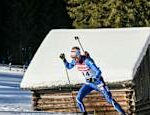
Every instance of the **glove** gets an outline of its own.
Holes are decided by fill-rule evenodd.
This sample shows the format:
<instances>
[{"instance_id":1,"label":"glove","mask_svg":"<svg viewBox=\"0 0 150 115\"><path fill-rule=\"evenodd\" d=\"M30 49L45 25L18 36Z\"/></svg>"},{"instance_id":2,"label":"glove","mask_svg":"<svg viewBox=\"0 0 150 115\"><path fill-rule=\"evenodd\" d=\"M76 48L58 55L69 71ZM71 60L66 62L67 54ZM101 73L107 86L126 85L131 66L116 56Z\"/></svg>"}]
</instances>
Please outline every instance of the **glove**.
<instances>
[{"instance_id":1,"label":"glove","mask_svg":"<svg viewBox=\"0 0 150 115\"><path fill-rule=\"evenodd\" d=\"M61 53L59 57L61 58L59 59L63 59L61 60L65 61L65 54L63 53Z\"/></svg>"},{"instance_id":2,"label":"glove","mask_svg":"<svg viewBox=\"0 0 150 115\"><path fill-rule=\"evenodd\" d=\"M86 51L85 50L84 54L86 57L90 57L90 54Z\"/></svg>"},{"instance_id":3,"label":"glove","mask_svg":"<svg viewBox=\"0 0 150 115\"><path fill-rule=\"evenodd\" d=\"M89 77L89 82L92 83L96 81L96 79L91 77L90 79Z\"/></svg>"}]
</instances>

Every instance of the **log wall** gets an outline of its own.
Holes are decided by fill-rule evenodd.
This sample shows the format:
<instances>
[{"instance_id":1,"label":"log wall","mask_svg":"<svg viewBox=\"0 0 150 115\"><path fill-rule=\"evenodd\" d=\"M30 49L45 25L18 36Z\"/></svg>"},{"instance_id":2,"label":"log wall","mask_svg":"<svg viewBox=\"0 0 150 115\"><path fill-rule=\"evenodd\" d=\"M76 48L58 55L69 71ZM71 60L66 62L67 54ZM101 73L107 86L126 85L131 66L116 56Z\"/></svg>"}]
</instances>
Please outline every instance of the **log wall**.
<instances>
[{"instance_id":1,"label":"log wall","mask_svg":"<svg viewBox=\"0 0 150 115\"><path fill-rule=\"evenodd\" d=\"M77 106L76 105L75 98L77 94L77 91L67 92L69 91L53 91L46 89L48 90L41 89L43 90L40 90L34 91L33 96L33 104L34 110L42 111L55 112L79 112L79 110ZM106 102L102 95L101 95L97 92L94 91L86 97L83 100L86 107L86 110L90 113L95 113L103 115L118 115L118 114L111 105ZM119 89L121 90L111 90L113 96L116 101L121 105L123 109L131 115L135 114L134 113L134 104L133 95L133 91L131 90Z\"/></svg>"},{"instance_id":2,"label":"log wall","mask_svg":"<svg viewBox=\"0 0 150 115\"><path fill-rule=\"evenodd\" d=\"M146 54L143 59L140 65L137 70L136 75L134 77L133 81L135 85L134 87L135 93L135 102L136 114L139 115L150 115L150 44L147 50Z\"/></svg>"}]
</instances>

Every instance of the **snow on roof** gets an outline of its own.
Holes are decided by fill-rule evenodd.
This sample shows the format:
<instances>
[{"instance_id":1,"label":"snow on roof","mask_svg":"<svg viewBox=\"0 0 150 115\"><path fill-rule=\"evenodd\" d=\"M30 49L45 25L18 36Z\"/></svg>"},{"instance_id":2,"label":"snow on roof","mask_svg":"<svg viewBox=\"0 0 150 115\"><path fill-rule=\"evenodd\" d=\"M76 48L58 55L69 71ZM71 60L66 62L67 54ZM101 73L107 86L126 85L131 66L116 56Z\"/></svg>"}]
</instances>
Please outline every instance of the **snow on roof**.
<instances>
[{"instance_id":1,"label":"snow on roof","mask_svg":"<svg viewBox=\"0 0 150 115\"><path fill-rule=\"evenodd\" d=\"M68 61L71 61L70 56L70 51L73 46L79 46L78 42L74 38L75 36L79 36L81 42L85 50L87 50L95 61L97 66L102 70L102 75L107 82L116 81L131 80L141 60L144 55L144 52L150 42L149 38L150 34L150 28L132 28L110 29L58 29L50 31L46 37L37 51L28 68L25 74L21 83L21 88L43 88L69 84L68 82L64 65L62 61L59 57L60 53L65 53ZM68 71L71 84L77 84L85 82L84 78L81 73L76 70L76 67Z\"/></svg>"}]
</instances>

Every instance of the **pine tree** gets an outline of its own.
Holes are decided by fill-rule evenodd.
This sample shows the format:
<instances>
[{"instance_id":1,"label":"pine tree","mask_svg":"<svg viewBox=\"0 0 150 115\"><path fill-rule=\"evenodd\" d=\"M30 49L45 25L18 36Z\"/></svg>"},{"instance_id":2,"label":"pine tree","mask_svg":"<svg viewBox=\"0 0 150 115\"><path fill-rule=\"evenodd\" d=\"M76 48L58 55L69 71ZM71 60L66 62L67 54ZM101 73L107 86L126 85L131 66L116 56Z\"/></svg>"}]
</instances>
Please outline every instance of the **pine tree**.
<instances>
[{"instance_id":1,"label":"pine tree","mask_svg":"<svg viewBox=\"0 0 150 115\"><path fill-rule=\"evenodd\" d=\"M121 27L126 27L145 26L150 26L150 5L150 1L146 0L66 0L67 4L67 8L69 16L70 16L73 21L73 26L76 28L92 28L111 27L116 27L114 28Z\"/></svg>"}]
</instances>

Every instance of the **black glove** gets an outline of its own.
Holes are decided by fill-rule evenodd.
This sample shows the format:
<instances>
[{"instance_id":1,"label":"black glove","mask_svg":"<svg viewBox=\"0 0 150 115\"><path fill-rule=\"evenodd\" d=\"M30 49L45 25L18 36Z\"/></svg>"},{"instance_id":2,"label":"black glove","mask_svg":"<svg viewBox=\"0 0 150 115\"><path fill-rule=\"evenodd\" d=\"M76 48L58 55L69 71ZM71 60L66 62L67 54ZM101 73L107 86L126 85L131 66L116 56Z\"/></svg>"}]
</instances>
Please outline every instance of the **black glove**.
<instances>
[{"instance_id":1,"label":"black glove","mask_svg":"<svg viewBox=\"0 0 150 115\"><path fill-rule=\"evenodd\" d=\"M65 54L63 53L61 53L59 57L61 58L59 59L63 59L61 60L65 61Z\"/></svg>"},{"instance_id":2,"label":"black glove","mask_svg":"<svg viewBox=\"0 0 150 115\"><path fill-rule=\"evenodd\" d=\"M90 55L87 51L84 51L84 54L87 58L91 56Z\"/></svg>"},{"instance_id":3,"label":"black glove","mask_svg":"<svg viewBox=\"0 0 150 115\"><path fill-rule=\"evenodd\" d=\"M92 83L96 81L96 79L91 77L90 79L89 77L89 82Z\"/></svg>"}]
</instances>

